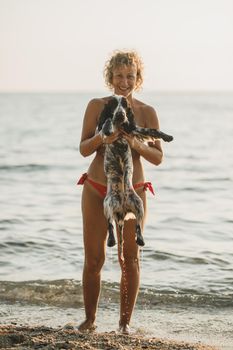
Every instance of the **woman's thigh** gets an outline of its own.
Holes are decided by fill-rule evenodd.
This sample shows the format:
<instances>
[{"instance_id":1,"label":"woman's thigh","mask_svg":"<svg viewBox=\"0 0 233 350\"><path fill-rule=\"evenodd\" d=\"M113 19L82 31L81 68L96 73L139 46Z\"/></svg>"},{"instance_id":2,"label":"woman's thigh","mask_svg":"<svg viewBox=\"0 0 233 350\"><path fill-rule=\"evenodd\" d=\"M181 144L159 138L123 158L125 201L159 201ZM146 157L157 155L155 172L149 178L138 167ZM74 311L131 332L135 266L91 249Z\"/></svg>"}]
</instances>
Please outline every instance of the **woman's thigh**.
<instances>
[{"instance_id":1,"label":"woman's thigh","mask_svg":"<svg viewBox=\"0 0 233 350\"><path fill-rule=\"evenodd\" d=\"M139 258L139 248L136 242L136 220L134 219L131 219L124 221L123 240L124 240L123 247L123 252L124 258L131 258L135 259ZM143 219L141 225L141 229L143 232L145 222L146 214L146 193L142 189L137 192L138 196L139 195L143 202L144 208L144 214ZM119 231L118 233L118 242L119 240ZM118 248L118 254L120 253Z\"/></svg>"},{"instance_id":2,"label":"woman's thigh","mask_svg":"<svg viewBox=\"0 0 233 350\"><path fill-rule=\"evenodd\" d=\"M98 259L96 260L104 259L105 253L105 245L107 233L107 222L103 210L103 198L93 189L88 183L84 185L82 195L82 205L83 227L83 234L85 254L85 259Z\"/></svg>"}]
</instances>

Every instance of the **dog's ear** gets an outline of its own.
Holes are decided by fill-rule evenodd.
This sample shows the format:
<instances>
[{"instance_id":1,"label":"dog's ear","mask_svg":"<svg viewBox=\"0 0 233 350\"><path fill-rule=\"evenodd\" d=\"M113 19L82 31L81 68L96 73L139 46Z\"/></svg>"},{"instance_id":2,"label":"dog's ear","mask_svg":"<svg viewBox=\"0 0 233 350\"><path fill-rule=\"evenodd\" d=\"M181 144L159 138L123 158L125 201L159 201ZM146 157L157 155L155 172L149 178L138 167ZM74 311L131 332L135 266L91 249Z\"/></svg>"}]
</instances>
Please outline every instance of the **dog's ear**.
<instances>
[{"instance_id":1,"label":"dog's ear","mask_svg":"<svg viewBox=\"0 0 233 350\"><path fill-rule=\"evenodd\" d=\"M104 135L108 136L112 134L114 131L112 120L111 118L107 118L104 124L103 125L102 131Z\"/></svg>"},{"instance_id":2,"label":"dog's ear","mask_svg":"<svg viewBox=\"0 0 233 350\"><path fill-rule=\"evenodd\" d=\"M122 97L121 102L123 108L125 109L129 108L129 103L125 97Z\"/></svg>"},{"instance_id":3,"label":"dog's ear","mask_svg":"<svg viewBox=\"0 0 233 350\"><path fill-rule=\"evenodd\" d=\"M136 131L136 124L134 114L132 108L130 104L127 100L126 98L127 108L126 106L126 111L128 122L128 133L130 133L134 131L135 129Z\"/></svg>"},{"instance_id":4,"label":"dog's ear","mask_svg":"<svg viewBox=\"0 0 233 350\"><path fill-rule=\"evenodd\" d=\"M117 99L113 97L114 98L110 98L106 104L105 104L103 109L100 115L100 116L98 124L98 131L100 131L102 129L103 125L108 118L113 118L113 114L116 107L117 107L118 103Z\"/></svg>"},{"instance_id":5,"label":"dog's ear","mask_svg":"<svg viewBox=\"0 0 233 350\"><path fill-rule=\"evenodd\" d=\"M113 97L110 99L109 99L108 103L110 110L111 108L112 114L114 111L117 107L118 106L118 102L117 98Z\"/></svg>"},{"instance_id":6,"label":"dog's ear","mask_svg":"<svg viewBox=\"0 0 233 350\"><path fill-rule=\"evenodd\" d=\"M98 130L99 132L102 128L105 122L110 116L111 119L111 107L108 102L104 105L104 107L100 115L98 123Z\"/></svg>"},{"instance_id":7,"label":"dog's ear","mask_svg":"<svg viewBox=\"0 0 233 350\"><path fill-rule=\"evenodd\" d=\"M134 115L132 110L129 106L128 108L127 106L126 111L128 122L129 123L124 123L123 126L124 131L129 134L130 133L134 131L135 129L136 131L136 125Z\"/></svg>"}]
</instances>

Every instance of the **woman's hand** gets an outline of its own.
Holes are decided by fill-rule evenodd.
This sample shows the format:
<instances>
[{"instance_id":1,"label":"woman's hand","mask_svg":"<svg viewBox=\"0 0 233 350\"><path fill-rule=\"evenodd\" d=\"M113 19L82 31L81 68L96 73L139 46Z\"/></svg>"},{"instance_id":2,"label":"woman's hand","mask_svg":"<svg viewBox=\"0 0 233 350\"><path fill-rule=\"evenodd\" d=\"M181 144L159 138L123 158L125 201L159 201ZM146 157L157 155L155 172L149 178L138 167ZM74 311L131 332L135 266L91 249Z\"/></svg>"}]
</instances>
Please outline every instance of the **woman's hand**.
<instances>
[{"instance_id":1,"label":"woman's hand","mask_svg":"<svg viewBox=\"0 0 233 350\"><path fill-rule=\"evenodd\" d=\"M156 165L159 165L161 162L163 157L163 153L160 146L160 142L159 140L154 142L150 141L146 143L142 142L135 137L135 136L124 133L122 133L122 137L124 137L128 142L131 148L135 150L137 152L147 160ZM156 142L159 143L157 147Z\"/></svg>"},{"instance_id":2,"label":"woman's hand","mask_svg":"<svg viewBox=\"0 0 233 350\"><path fill-rule=\"evenodd\" d=\"M122 136L125 140L126 139L132 149L136 149L140 142L134 135L130 135L124 132L123 131Z\"/></svg>"},{"instance_id":3,"label":"woman's hand","mask_svg":"<svg viewBox=\"0 0 233 350\"><path fill-rule=\"evenodd\" d=\"M110 144L117 140L119 138L120 134L120 132L118 131L113 132L111 135L107 136L103 134L102 129L99 133L100 137L101 136L103 143L104 144Z\"/></svg>"}]
</instances>

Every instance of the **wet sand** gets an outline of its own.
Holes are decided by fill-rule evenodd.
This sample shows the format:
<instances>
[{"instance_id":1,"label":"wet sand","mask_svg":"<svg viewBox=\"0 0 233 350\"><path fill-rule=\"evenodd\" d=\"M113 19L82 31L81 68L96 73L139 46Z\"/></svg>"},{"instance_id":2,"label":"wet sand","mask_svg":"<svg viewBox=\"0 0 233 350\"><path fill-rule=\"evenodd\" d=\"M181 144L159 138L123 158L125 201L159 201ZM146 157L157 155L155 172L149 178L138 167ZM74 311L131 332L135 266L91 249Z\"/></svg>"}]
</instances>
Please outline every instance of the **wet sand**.
<instances>
[{"instance_id":1,"label":"wet sand","mask_svg":"<svg viewBox=\"0 0 233 350\"><path fill-rule=\"evenodd\" d=\"M145 349L164 350L217 350L217 348L201 344L193 344L185 342L180 342L163 339L154 338L150 338L134 335L122 335L115 332L106 333L80 333L73 329L58 329L46 327L35 327L7 325L2 325L0 328L0 349L16 349L20 350L35 349L51 350L72 349L98 350L102 349L107 350L141 350Z\"/></svg>"}]
</instances>

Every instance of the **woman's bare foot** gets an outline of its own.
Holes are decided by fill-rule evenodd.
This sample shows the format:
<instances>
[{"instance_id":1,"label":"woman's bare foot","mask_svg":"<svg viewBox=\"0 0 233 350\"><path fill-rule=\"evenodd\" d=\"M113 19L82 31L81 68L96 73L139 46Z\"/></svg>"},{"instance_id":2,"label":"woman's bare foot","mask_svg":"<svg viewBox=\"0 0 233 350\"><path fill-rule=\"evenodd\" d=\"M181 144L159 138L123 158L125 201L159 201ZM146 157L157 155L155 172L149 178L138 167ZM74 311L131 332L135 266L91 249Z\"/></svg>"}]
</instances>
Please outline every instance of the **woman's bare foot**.
<instances>
[{"instance_id":1,"label":"woman's bare foot","mask_svg":"<svg viewBox=\"0 0 233 350\"><path fill-rule=\"evenodd\" d=\"M93 332L96 328L96 326L92 321L86 320L85 321L81 323L78 327L78 329L80 332L84 332L86 331Z\"/></svg>"},{"instance_id":2,"label":"woman's bare foot","mask_svg":"<svg viewBox=\"0 0 233 350\"><path fill-rule=\"evenodd\" d=\"M130 328L128 324L121 324L123 325L119 325L119 332L122 334L128 334L128 336L131 332Z\"/></svg>"}]
</instances>

